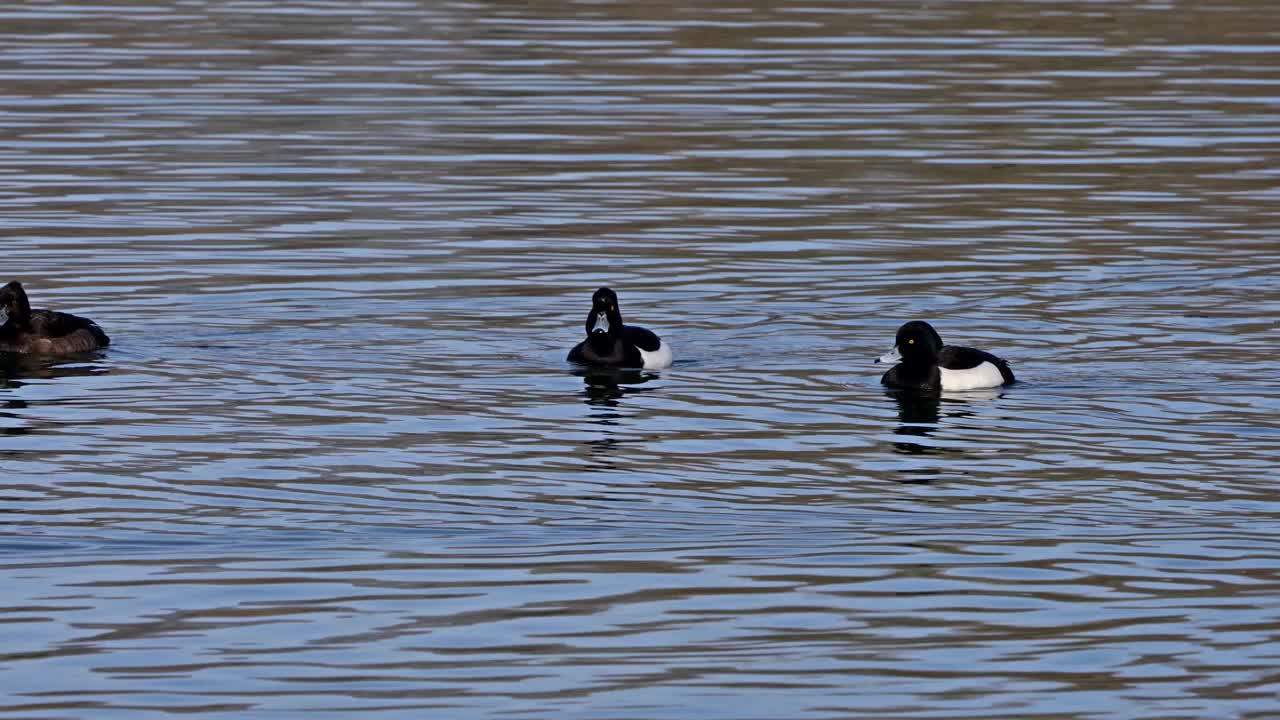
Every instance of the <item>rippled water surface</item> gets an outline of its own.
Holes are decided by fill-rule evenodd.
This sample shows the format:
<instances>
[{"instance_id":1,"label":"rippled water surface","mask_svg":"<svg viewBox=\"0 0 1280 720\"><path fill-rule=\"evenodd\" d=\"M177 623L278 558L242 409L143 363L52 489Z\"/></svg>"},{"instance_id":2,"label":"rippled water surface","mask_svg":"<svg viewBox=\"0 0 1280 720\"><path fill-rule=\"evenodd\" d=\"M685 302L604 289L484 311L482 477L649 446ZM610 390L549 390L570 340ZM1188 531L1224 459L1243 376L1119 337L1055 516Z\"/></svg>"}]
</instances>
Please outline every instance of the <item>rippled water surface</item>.
<instances>
[{"instance_id":1,"label":"rippled water surface","mask_svg":"<svg viewBox=\"0 0 1280 720\"><path fill-rule=\"evenodd\" d=\"M1280 6L1269 2L581 3L196 2L167 4L16 3L0 7L0 276L23 279L36 304L93 316L114 338L107 352L58 360L5 358L0 382L0 718L264 717L787 718L1265 718L1280 714L1280 505L1275 492L1280 440L1280 241ZM1023 382L1004 390L924 399L886 395L873 362L905 319L930 319L946 339L1006 355ZM662 332L678 361L663 373L584 373L565 365L596 286L615 286L626 318Z\"/></svg>"}]
</instances>

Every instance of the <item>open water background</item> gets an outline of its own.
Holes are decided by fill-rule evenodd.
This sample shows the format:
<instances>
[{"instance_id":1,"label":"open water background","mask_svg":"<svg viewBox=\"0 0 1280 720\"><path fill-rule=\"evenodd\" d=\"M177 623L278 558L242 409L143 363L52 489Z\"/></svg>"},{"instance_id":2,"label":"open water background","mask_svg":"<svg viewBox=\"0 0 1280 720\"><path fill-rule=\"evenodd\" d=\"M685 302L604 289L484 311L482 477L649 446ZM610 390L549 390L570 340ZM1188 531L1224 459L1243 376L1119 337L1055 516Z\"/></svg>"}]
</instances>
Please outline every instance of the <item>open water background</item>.
<instances>
[{"instance_id":1,"label":"open water background","mask_svg":"<svg viewBox=\"0 0 1280 720\"><path fill-rule=\"evenodd\" d=\"M566 719L939 718L1272 718L1280 714L1280 503L1277 499L1280 308L1280 5L1270 2L560 2L162 2L23 2L0 5L0 276L24 280L35 304L93 316L115 341L97 356L4 363L0 400L0 718L494 717ZM946 339L1008 356L1022 382L1006 390L911 402L884 393L874 360L906 319L930 319ZM677 365L661 374L586 374L564 365L597 285L617 288L626 319L658 330L676 349Z\"/></svg>"}]
</instances>

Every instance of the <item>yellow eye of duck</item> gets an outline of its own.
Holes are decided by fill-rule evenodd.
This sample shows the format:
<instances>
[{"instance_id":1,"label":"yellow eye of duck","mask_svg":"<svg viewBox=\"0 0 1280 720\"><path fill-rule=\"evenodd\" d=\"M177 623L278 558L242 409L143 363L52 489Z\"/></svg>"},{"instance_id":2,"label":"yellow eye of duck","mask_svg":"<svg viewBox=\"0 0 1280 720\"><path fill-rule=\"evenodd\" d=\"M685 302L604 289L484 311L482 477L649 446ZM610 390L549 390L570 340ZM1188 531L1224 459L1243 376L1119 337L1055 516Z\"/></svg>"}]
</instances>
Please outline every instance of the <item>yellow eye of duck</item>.
<instances>
[{"instance_id":1,"label":"yellow eye of duck","mask_svg":"<svg viewBox=\"0 0 1280 720\"><path fill-rule=\"evenodd\" d=\"M914 344L914 339L909 339L908 342L908 344Z\"/></svg>"}]
</instances>

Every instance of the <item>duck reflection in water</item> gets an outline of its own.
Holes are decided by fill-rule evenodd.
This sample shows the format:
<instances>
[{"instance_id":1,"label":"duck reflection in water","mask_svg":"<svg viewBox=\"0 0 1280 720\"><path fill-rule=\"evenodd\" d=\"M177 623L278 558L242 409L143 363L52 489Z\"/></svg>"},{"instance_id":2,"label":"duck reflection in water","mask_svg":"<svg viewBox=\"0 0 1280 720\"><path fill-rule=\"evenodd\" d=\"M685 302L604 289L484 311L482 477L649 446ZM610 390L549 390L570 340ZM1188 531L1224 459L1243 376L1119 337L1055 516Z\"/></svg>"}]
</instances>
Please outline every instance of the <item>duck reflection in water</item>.
<instances>
[{"instance_id":1,"label":"duck reflection in water","mask_svg":"<svg viewBox=\"0 0 1280 720\"><path fill-rule=\"evenodd\" d=\"M940 413L941 398L935 395L920 394L902 391L888 393L897 401L898 411L899 427L894 430L894 435L925 437L937 429ZM915 443L895 443L895 447L898 451L913 454L926 453L927 449Z\"/></svg>"},{"instance_id":2,"label":"duck reflection in water","mask_svg":"<svg viewBox=\"0 0 1280 720\"><path fill-rule=\"evenodd\" d=\"M2 442L4 437L25 436L55 425L52 421L33 420L25 411L30 407L29 402L16 396L16 392L26 384L24 380L32 379L47 380L68 377L82 377L109 373L108 368L94 363L70 362L64 357L26 355L4 352L0 352L0 457L15 457L20 454Z\"/></svg>"},{"instance_id":3,"label":"duck reflection in water","mask_svg":"<svg viewBox=\"0 0 1280 720\"><path fill-rule=\"evenodd\" d=\"M894 431L894 435L903 436L904 440L893 443L895 452L908 455L931 455L960 453L964 450L912 441L908 438L924 440L939 430L940 423L944 418L948 420L962 419L975 415L973 408L976 403L991 401L1003 395L999 389L990 389L941 394L921 393L902 390L890 390L886 394L894 398L898 406L899 425Z\"/></svg>"},{"instance_id":4,"label":"duck reflection in water","mask_svg":"<svg viewBox=\"0 0 1280 720\"><path fill-rule=\"evenodd\" d=\"M32 431L21 412L12 412L24 410L29 407L26 401L15 399L5 399L0 405L0 434L0 436L22 436L28 434ZM19 454L0 444L0 457L15 457Z\"/></svg>"},{"instance_id":5,"label":"duck reflection in water","mask_svg":"<svg viewBox=\"0 0 1280 720\"><path fill-rule=\"evenodd\" d=\"M585 442L592 461L592 469L615 470L617 465L613 456L622 444L629 441L616 438L614 429L628 416L621 410L622 398L655 390L658 386L638 387L661 376L656 373L642 370L631 369L590 367L575 369L572 374L583 378L584 386L582 393L585 404L592 408L591 419L600 424L603 430L603 437Z\"/></svg>"},{"instance_id":6,"label":"duck reflection in water","mask_svg":"<svg viewBox=\"0 0 1280 720\"><path fill-rule=\"evenodd\" d=\"M24 379L50 380L66 377L83 377L108 374L109 370L107 366L91 360L78 362L70 361L67 356L27 355L0 351L0 388L22 388ZM90 352L79 355L91 356Z\"/></svg>"}]
</instances>

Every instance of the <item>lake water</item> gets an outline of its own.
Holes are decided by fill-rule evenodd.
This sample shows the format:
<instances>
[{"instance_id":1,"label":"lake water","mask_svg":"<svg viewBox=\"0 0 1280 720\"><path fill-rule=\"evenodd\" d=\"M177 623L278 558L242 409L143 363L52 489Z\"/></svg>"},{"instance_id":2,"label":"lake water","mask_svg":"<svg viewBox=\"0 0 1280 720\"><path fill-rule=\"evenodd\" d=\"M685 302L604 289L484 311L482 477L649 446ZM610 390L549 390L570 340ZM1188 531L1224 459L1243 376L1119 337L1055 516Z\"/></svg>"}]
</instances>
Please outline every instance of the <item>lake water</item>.
<instances>
[{"instance_id":1,"label":"lake water","mask_svg":"<svg viewBox=\"0 0 1280 720\"><path fill-rule=\"evenodd\" d=\"M15 4L0 7L0 278L24 280L35 304L93 316L114 339L109 351L85 357L6 363L0 387L0 717L728 719L827 718L1262 718L1280 715L1280 378L1276 363L1280 326L1280 4L1268 2L752 2L201 2ZM930 319L945 338L1009 357L1022 382L1004 390L919 401L885 394L874 361L908 318ZM564 363L598 285L617 288L625 318L663 333L678 361L664 373L582 373Z\"/></svg>"}]
</instances>

